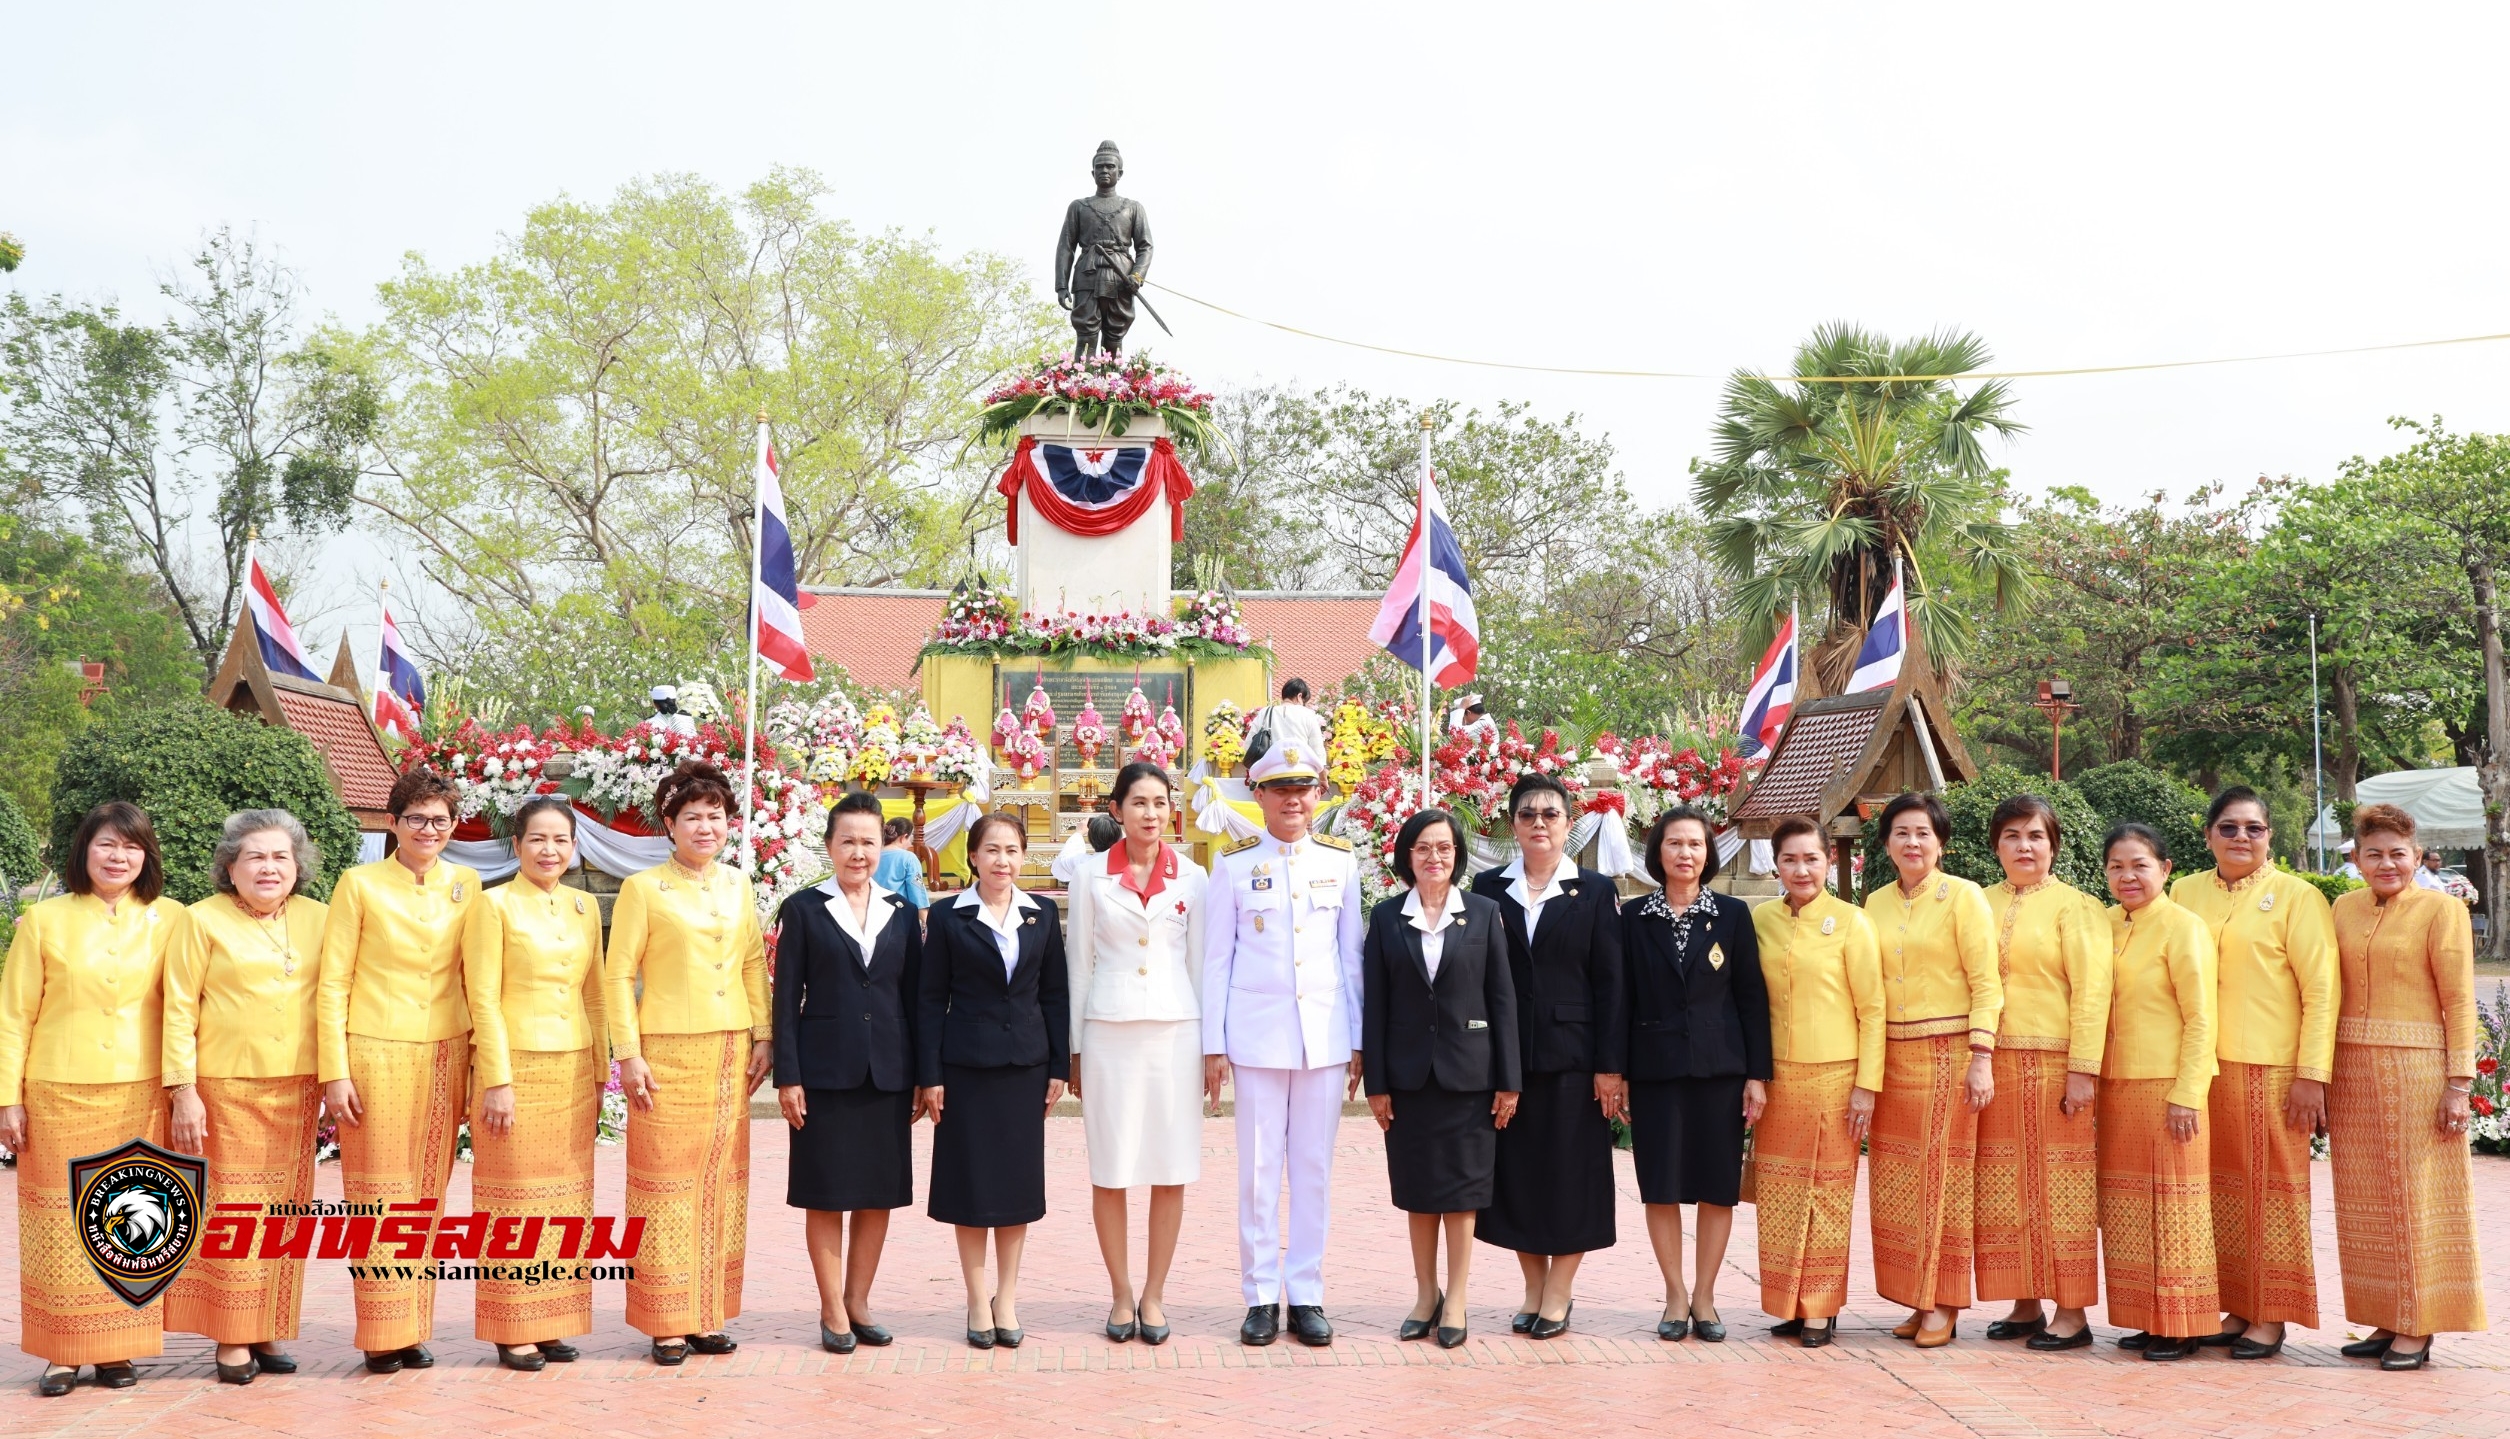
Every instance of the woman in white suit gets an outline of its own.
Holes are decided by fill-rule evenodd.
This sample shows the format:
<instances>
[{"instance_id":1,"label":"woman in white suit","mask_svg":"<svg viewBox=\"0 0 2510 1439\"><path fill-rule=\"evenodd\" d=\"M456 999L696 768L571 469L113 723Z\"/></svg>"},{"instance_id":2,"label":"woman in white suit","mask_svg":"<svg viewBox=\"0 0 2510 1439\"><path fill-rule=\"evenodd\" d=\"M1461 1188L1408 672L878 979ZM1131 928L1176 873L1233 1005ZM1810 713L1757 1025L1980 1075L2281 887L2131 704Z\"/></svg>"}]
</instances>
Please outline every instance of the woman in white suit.
<instances>
[{"instance_id":1,"label":"woman in white suit","mask_svg":"<svg viewBox=\"0 0 2510 1439\"><path fill-rule=\"evenodd\" d=\"M1181 1228L1184 1187L1201 1174L1203 1064L1199 999L1201 931L1207 873L1163 839L1173 823L1173 782L1161 766L1136 761L1120 770L1110 801L1123 841L1085 862L1071 882L1067 956L1071 987L1073 1094L1082 1101L1093 1196L1093 1220L1114 1296L1105 1330L1110 1340L1164 1343L1172 1333L1161 1300ZM1146 1280L1136 1299L1128 1268L1127 1189L1151 1186Z\"/></svg>"}]
</instances>

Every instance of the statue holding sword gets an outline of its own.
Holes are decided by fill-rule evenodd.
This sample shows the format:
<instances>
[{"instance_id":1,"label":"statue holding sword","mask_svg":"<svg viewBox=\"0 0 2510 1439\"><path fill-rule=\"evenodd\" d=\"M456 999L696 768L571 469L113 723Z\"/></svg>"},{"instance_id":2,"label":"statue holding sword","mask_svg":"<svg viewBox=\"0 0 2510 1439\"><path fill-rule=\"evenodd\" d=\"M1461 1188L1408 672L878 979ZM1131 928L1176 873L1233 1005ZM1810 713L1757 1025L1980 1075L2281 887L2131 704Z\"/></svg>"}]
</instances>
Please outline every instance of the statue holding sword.
<instances>
[{"instance_id":1,"label":"statue holding sword","mask_svg":"<svg viewBox=\"0 0 2510 1439\"><path fill-rule=\"evenodd\" d=\"M1120 153L1112 140L1098 146L1091 167L1097 193L1071 201L1058 237L1053 272L1058 303L1072 314L1076 354L1085 356L1102 350L1120 355L1137 300L1164 332L1173 333L1140 293L1152 259L1153 243L1146 211L1139 203L1115 193L1123 169Z\"/></svg>"}]
</instances>

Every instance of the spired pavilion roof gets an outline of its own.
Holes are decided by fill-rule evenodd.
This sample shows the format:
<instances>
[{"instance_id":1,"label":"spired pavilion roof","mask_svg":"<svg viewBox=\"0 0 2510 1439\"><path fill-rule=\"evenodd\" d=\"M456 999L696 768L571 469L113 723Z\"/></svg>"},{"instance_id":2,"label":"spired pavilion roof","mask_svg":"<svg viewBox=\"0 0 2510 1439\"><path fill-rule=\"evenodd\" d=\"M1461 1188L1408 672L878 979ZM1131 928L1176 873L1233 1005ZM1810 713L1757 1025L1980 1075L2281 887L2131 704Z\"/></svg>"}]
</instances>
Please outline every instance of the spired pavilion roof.
<instances>
[{"instance_id":1,"label":"spired pavilion roof","mask_svg":"<svg viewBox=\"0 0 2510 1439\"><path fill-rule=\"evenodd\" d=\"M343 804L353 810L384 810L397 775L367 721L362 703L345 695L279 677L272 677L273 690L287 727L304 735L322 755L331 770Z\"/></svg>"},{"instance_id":2,"label":"spired pavilion roof","mask_svg":"<svg viewBox=\"0 0 2510 1439\"><path fill-rule=\"evenodd\" d=\"M1840 772L1855 766L1867 747L1890 691L1872 690L1860 694L1811 700L1793 714L1779 746L1733 819L1775 821L1797 814L1814 814L1820 809L1823 795Z\"/></svg>"}]
</instances>

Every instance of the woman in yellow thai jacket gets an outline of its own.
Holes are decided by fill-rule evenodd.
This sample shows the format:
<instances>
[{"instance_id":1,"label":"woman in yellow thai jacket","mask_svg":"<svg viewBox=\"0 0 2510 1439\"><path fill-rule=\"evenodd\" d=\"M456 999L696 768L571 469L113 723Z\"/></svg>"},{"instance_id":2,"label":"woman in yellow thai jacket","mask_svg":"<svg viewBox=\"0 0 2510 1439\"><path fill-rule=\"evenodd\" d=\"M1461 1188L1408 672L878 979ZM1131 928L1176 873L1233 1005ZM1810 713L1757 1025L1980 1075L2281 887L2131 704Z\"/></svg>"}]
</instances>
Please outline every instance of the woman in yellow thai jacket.
<instances>
[{"instance_id":1,"label":"woman in yellow thai jacket","mask_svg":"<svg viewBox=\"0 0 2510 1439\"><path fill-rule=\"evenodd\" d=\"M773 1070L773 1033L763 944L750 885L739 870L714 862L730 834L734 800L721 769L688 760L658 786L655 804L674 846L669 861L627 879L614 903L605 975L605 1009L629 1104L626 1219L647 1219L635 1278L627 1282L627 1323L650 1336L655 1363L678 1366L690 1352L722 1355L738 1347L722 1327L741 1312L749 1158L748 1096Z\"/></svg>"},{"instance_id":2,"label":"woman in yellow thai jacket","mask_svg":"<svg viewBox=\"0 0 2510 1439\"><path fill-rule=\"evenodd\" d=\"M442 775L421 767L399 777L386 800L396 849L387 859L352 867L335 886L325 927L318 992L318 1061L327 1108L339 1123L344 1200L370 1204L433 1204L440 1213L454 1159L470 1068L470 1015L461 980L461 943L469 908L481 900L477 873L440 859L454 824L455 789ZM416 1265L407 1277L378 1265L351 1279L356 1315L354 1341L373 1373L430 1367L435 1283Z\"/></svg>"},{"instance_id":3,"label":"woman in yellow thai jacket","mask_svg":"<svg viewBox=\"0 0 2510 1439\"><path fill-rule=\"evenodd\" d=\"M1994 1060L1996 1100L1981 1114L1976 1179L1978 1298L2014 1301L2014 1309L1986 1329L1990 1340L2025 1338L2040 1351L2085 1348L2093 1342L2085 1310L2098 1296L2097 1154L2093 1110L2105 1045L2110 995L2108 923L2097 901L2052 875L2062 829L2049 801L2028 793L2007 797L1992 814L1988 830L2005 878L1985 891L1995 923L2005 1003ZM2041 1313L2043 1299L2055 1307L2053 1321Z\"/></svg>"},{"instance_id":4,"label":"woman in yellow thai jacket","mask_svg":"<svg viewBox=\"0 0 2510 1439\"><path fill-rule=\"evenodd\" d=\"M599 907L589 895L559 882L575 860L573 807L565 798L545 796L526 802L513 816L519 874L474 905L465 939L464 983L473 1023L473 1061L478 1093L473 1121L474 1206L493 1216L491 1235L541 1233L537 1250L504 1262L520 1265L561 1258L562 1238L551 1219L592 1220L594 1151L608 1070ZM483 1278L476 1285L475 1333L496 1346L503 1366L529 1371L578 1358L578 1350L562 1341L591 1331L591 1281L572 1277L541 1282Z\"/></svg>"},{"instance_id":5,"label":"woman in yellow thai jacket","mask_svg":"<svg viewBox=\"0 0 2510 1439\"><path fill-rule=\"evenodd\" d=\"M1940 801L1929 795L1903 794L1886 805L1879 824L1898 882L1875 888L1863 907L1877 934L1885 994L1886 1068L1870 1146L1870 1216L1878 1293L1914 1311L1893 1333L1928 1348L1949 1344L1956 1335L1958 1312L1972 1301L1973 1187L1978 1115L1995 1097L1993 1053L2004 1001L1996 961L1992 913L1979 886L1939 870L1951 823Z\"/></svg>"},{"instance_id":6,"label":"woman in yellow thai jacket","mask_svg":"<svg viewBox=\"0 0 2510 1439\"><path fill-rule=\"evenodd\" d=\"M2112 828L2104 848L2108 886L2117 903L2110 911L2114 982L2099 1104L2099 1203L2110 1321L2137 1330L2117 1342L2151 1360L2179 1360L2197 1352L2193 1337L2215 1330L2219 1313L2208 1180L2210 1153L2205 1133L2207 1097L2214 1066L2215 978L2211 934L2201 919L2165 896L2170 863L2162 836L2147 826L2128 822Z\"/></svg>"},{"instance_id":7,"label":"woman in yellow thai jacket","mask_svg":"<svg viewBox=\"0 0 2510 1439\"><path fill-rule=\"evenodd\" d=\"M1865 914L1826 889L1830 860L1818 823L1804 816L1783 820L1771 835L1784 900L1755 908L1753 918L1770 1008L1774 1072L1765 1109L1752 1130L1763 1310L1781 1320L1774 1333L1796 1336L1805 1348L1830 1345L1845 1298L1858 1158L1885 1080L1884 990L1875 935Z\"/></svg>"},{"instance_id":8,"label":"woman in yellow thai jacket","mask_svg":"<svg viewBox=\"0 0 2510 1439\"><path fill-rule=\"evenodd\" d=\"M2271 856L2272 830L2265 805L2251 789L2235 785L2216 796L2207 814L2206 841L2217 867L2176 880L2171 898L2206 922L2215 944L2217 968L2217 1074L2209 1094L2213 1226L2224 1322L2199 1344L2229 1348L2232 1359L2263 1359L2280 1353L2287 1323L2318 1326L2310 1198L2312 1137L2326 1122L2326 1091L2334 1056L2339 970L2329 903L2305 878L2276 869Z\"/></svg>"},{"instance_id":9,"label":"woman in yellow thai jacket","mask_svg":"<svg viewBox=\"0 0 2510 1439\"><path fill-rule=\"evenodd\" d=\"M2372 1334L2339 1350L2347 1358L2377 1358L2384 1370L2424 1368L2439 1332L2475 1332L2487 1328L2467 1135L2478 1038L2470 916L2463 902L2413 883L2420 858L2414 818L2393 805L2364 805L2354 813L2355 860L2368 886L2339 897L2332 910L2343 973L2330 1113L2336 1227L2347 1321L2377 1326Z\"/></svg>"},{"instance_id":10,"label":"woman in yellow thai jacket","mask_svg":"<svg viewBox=\"0 0 2510 1439\"><path fill-rule=\"evenodd\" d=\"M132 1308L98 1277L86 1256L68 1188L69 1160L141 1138L161 1144L167 1139L167 1112L161 1072L162 974L166 950L182 926L183 907L161 896L164 873L152 824L137 806L117 801L98 806L77 825L61 867L66 894L37 904L20 917L0 981L0 1139L17 1157L22 1350L47 1360L38 1391L48 1397L69 1394L81 1364L93 1364L101 1386L126 1389L137 1381L131 1360L162 1353L161 1305Z\"/></svg>"},{"instance_id":11,"label":"woman in yellow thai jacket","mask_svg":"<svg viewBox=\"0 0 2510 1439\"><path fill-rule=\"evenodd\" d=\"M282 809L242 811L228 818L211 863L216 893L191 907L165 967L162 1073L171 1097L171 1134L177 1151L206 1156L209 1213L224 1205L306 1204L314 1197L316 1127L320 1109L315 1012L320 950L329 907L303 894L320 870L319 854L298 818ZM270 1256L263 1248L222 1258L205 1242L167 1292L166 1328L208 1336L219 1346L215 1364L221 1382L247 1385L258 1373L293 1374L298 1366L277 1344L298 1337L307 1256Z\"/></svg>"}]
</instances>

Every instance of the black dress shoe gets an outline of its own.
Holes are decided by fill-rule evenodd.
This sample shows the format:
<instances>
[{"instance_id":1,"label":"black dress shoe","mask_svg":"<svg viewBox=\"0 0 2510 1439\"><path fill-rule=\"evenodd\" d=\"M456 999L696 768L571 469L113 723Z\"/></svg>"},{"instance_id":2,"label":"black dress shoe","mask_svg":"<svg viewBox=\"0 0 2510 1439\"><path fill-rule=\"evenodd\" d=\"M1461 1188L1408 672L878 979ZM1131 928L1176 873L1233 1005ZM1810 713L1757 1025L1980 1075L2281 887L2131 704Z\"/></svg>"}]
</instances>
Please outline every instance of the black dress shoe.
<instances>
[{"instance_id":1,"label":"black dress shoe","mask_svg":"<svg viewBox=\"0 0 2510 1439\"><path fill-rule=\"evenodd\" d=\"M1984 1333L1990 1341L2007 1341L2025 1339L2045 1331L2047 1321L2044 1316L2025 1321L2002 1319L1991 1322Z\"/></svg>"},{"instance_id":2,"label":"black dress shoe","mask_svg":"<svg viewBox=\"0 0 2510 1439\"><path fill-rule=\"evenodd\" d=\"M2230 1348L2240 1339L2244 1337L2245 1326L2239 1329L2222 1330L2196 1337L2190 1341L2196 1348Z\"/></svg>"},{"instance_id":3,"label":"black dress shoe","mask_svg":"<svg viewBox=\"0 0 2510 1439\"><path fill-rule=\"evenodd\" d=\"M217 1360L214 1365L218 1382L225 1384L248 1385L253 1382L257 1367L249 1359L243 1363L231 1365Z\"/></svg>"},{"instance_id":4,"label":"black dress shoe","mask_svg":"<svg viewBox=\"0 0 2510 1439\"><path fill-rule=\"evenodd\" d=\"M2198 1347L2192 1338L2152 1336L2148 1345L2143 1352L2143 1356L2148 1362L2171 1362L2187 1358L2196 1354Z\"/></svg>"},{"instance_id":5,"label":"black dress shoe","mask_svg":"<svg viewBox=\"0 0 2510 1439\"><path fill-rule=\"evenodd\" d=\"M1789 1319L1771 1327L1770 1332L1773 1337L1798 1337L1805 1331L1806 1321L1800 1317Z\"/></svg>"},{"instance_id":6,"label":"black dress shoe","mask_svg":"<svg viewBox=\"0 0 2510 1439\"><path fill-rule=\"evenodd\" d=\"M1818 1328L1799 1321L1800 1345L1805 1348L1827 1347L1835 1340L1836 1322L1834 1317Z\"/></svg>"},{"instance_id":7,"label":"black dress shoe","mask_svg":"<svg viewBox=\"0 0 2510 1439\"><path fill-rule=\"evenodd\" d=\"M994 1331L990 1328L981 1329L970 1328L965 1331L965 1340L973 1349L990 1350L995 1346Z\"/></svg>"},{"instance_id":8,"label":"black dress shoe","mask_svg":"<svg viewBox=\"0 0 2510 1439\"><path fill-rule=\"evenodd\" d=\"M1656 1327L1656 1336L1660 1341L1671 1342L1679 1342L1688 1337L1691 1329L1691 1321L1687 1315L1680 1319L1668 1320L1661 1319Z\"/></svg>"},{"instance_id":9,"label":"black dress shoe","mask_svg":"<svg viewBox=\"0 0 2510 1439\"><path fill-rule=\"evenodd\" d=\"M850 1326L850 1334L861 1344L872 1347L887 1347L894 1343L894 1334L884 1327L876 1324L855 1324Z\"/></svg>"},{"instance_id":10,"label":"black dress shoe","mask_svg":"<svg viewBox=\"0 0 2510 1439\"><path fill-rule=\"evenodd\" d=\"M541 1353L549 1363L569 1363L577 1361L580 1357L580 1351L574 1346L559 1341L543 1341L538 1346Z\"/></svg>"},{"instance_id":11,"label":"black dress shoe","mask_svg":"<svg viewBox=\"0 0 2510 1439\"><path fill-rule=\"evenodd\" d=\"M2285 1340L2281 1338L2271 1343L2262 1343L2248 1339L2244 1335L2237 1338L2229 1347L2229 1358L2236 1360L2260 1360L2274 1358L2282 1352Z\"/></svg>"},{"instance_id":12,"label":"black dress shoe","mask_svg":"<svg viewBox=\"0 0 2510 1439\"><path fill-rule=\"evenodd\" d=\"M1104 1332L1110 1341L1118 1343L1128 1342L1138 1334L1140 1326L1137 1309L1136 1317L1119 1325L1110 1317L1105 1323Z\"/></svg>"},{"instance_id":13,"label":"black dress shoe","mask_svg":"<svg viewBox=\"0 0 2510 1439\"><path fill-rule=\"evenodd\" d=\"M820 1341L824 1349L837 1354L850 1354L854 1352L858 1344L857 1336L850 1330L842 1331L832 1330L823 1323L820 1327Z\"/></svg>"},{"instance_id":14,"label":"black dress shoe","mask_svg":"<svg viewBox=\"0 0 2510 1439\"><path fill-rule=\"evenodd\" d=\"M1520 1334L1529 1333L1539 1316L1537 1311L1522 1311L1511 1315L1511 1332Z\"/></svg>"},{"instance_id":15,"label":"black dress shoe","mask_svg":"<svg viewBox=\"0 0 2510 1439\"><path fill-rule=\"evenodd\" d=\"M1574 1300L1572 1300L1558 1320L1545 1319L1538 1315L1535 1323L1528 1331L1529 1337L1540 1340L1549 1340L1567 1332L1574 1312Z\"/></svg>"},{"instance_id":16,"label":"black dress shoe","mask_svg":"<svg viewBox=\"0 0 2510 1439\"><path fill-rule=\"evenodd\" d=\"M654 1363L662 1367L676 1367L684 1363L690 1351L686 1338L669 1340L656 1338L651 1341L651 1356Z\"/></svg>"},{"instance_id":17,"label":"black dress shoe","mask_svg":"<svg viewBox=\"0 0 2510 1439\"><path fill-rule=\"evenodd\" d=\"M251 1361L259 1372L278 1375L291 1375L298 1372L299 1363L293 1356L282 1353L274 1354L255 1349Z\"/></svg>"},{"instance_id":18,"label":"black dress shoe","mask_svg":"<svg viewBox=\"0 0 2510 1439\"><path fill-rule=\"evenodd\" d=\"M1699 1319L1695 1317L1692 1322L1694 1332L1703 1342L1722 1343L1727 1337L1726 1328L1720 1319Z\"/></svg>"},{"instance_id":19,"label":"black dress shoe","mask_svg":"<svg viewBox=\"0 0 2510 1439\"><path fill-rule=\"evenodd\" d=\"M369 1372L380 1374L398 1373L404 1366L402 1351L369 1351L364 1353L364 1363Z\"/></svg>"},{"instance_id":20,"label":"black dress shoe","mask_svg":"<svg viewBox=\"0 0 2510 1439\"><path fill-rule=\"evenodd\" d=\"M2394 1336L2390 1335L2356 1341L2341 1346L2338 1352L2343 1357L2353 1359L2376 1359L2384 1357L2394 1342Z\"/></svg>"},{"instance_id":21,"label":"black dress shoe","mask_svg":"<svg viewBox=\"0 0 2510 1439\"><path fill-rule=\"evenodd\" d=\"M2032 1335L2026 1342L2026 1348L2040 1352L2062 1351L2090 1347L2094 1341L2092 1333L2087 1323L2084 1328L2067 1335L2059 1335L2044 1329L2039 1333Z\"/></svg>"},{"instance_id":22,"label":"black dress shoe","mask_svg":"<svg viewBox=\"0 0 2510 1439\"><path fill-rule=\"evenodd\" d=\"M2142 1351L2157 1341L2149 1332L2137 1331L2120 1337L2116 1342L2120 1349L2130 1351Z\"/></svg>"},{"instance_id":23,"label":"black dress shoe","mask_svg":"<svg viewBox=\"0 0 2510 1439\"><path fill-rule=\"evenodd\" d=\"M102 1387L112 1389L128 1389L136 1384L136 1369L130 1361L109 1362L95 1365L97 1383ZM2396 1367L2420 1367L2418 1363Z\"/></svg>"},{"instance_id":24,"label":"black dress shoe","mask_svg":"<svg viewBox=\"0 0 2510 1439\"><path fill-rule=\"evenodd\" d=\"M698 1354L713 1355L730 1354L738 1349L738 1342L725 1333L701 1334L688 1336L688 1345L691 1351Z\"/></svg>"},{"instance_id":25,"label":"black dress shoe","mask_svg":"<svg viewBox=\"0 0 2510 1439\"><path fill-rule=\"evenodd\" d=\"M1427 1318L1415 1319L1408 1316L1401 1321L1398 1331L1398 1342L1409 1342L1429 1338L1438 1329L1437 1322L1439 1314L1443 1312L1443 1291L1440 1291L1433 1307L1433 1314Z\"/></svg>"},{"instance_id":26,"label":"black dress shoe","mask_svg":"<svg viewBox=\"0 0 2510 1439\"><path fill-rule=\"evenodd\" d=\"M998 1326L992 1330L993 1343L998 1347L1016 1349L1024 1342L1024 1327L1002 1327Z\"/></svg>"},{"instance_id":27,"label":"black dress shoe","mask_svg":"<svg viewBox=\"0 0 2510 1439\"><path fill-rule=\"evenodd\" d=\"M1154 1325L1142 1321L1139 1328L1139 1336L1146 1345L1157 1346L1166 1343L1172 1335L1172 1327L1165 1323ZM1139 1317L1139 1310L1137 1305L1137 1321Z\"/></svg>"},{"instance_id":28,"label":"black dress shoe","mask_svg":"<svg viewBox=\"0 0 2510 1439\"><path fill-rule=\"evenodd\" d=\"M2436 1335L2426 1339L2423 1348L2410 1354L2399 1353L2392 1347L2380 1357L2379 1366L2384 1371L2401 1371L2418 1370L2425 1367L2436 1344Z\"/></svg>"},{"instance_id":29,"label":"black dress shoe","mask_svg":"<svg viewBox=\"0 0 2510 1439\"><path fill-rule=\"evenodd\" d=\"M1321 1307L1317 1305L1294 1305L1288 1306L1288 1325L1293 1336L1302 1343L1314 1347L1330 1345L1333 1339L1333 1331Z\"/></svg>"},{"instance_id":30,"label":"black dress shoe","mask_svg":"<svg viewBox=\"0 0 2510 1439\"><path fill-rule=\"evenodd\" d=\"M537 1372L545 1368L548 1361L544 1355L538 1352L536 1345L534 1352L527 1354L519 1352L519 1347L497 1344L498 1359L501 1366L525 1372Z\"/></svg>"},{"instance_id":31,"label":"black dress shoe","mask_svg":"<svg viewBox=\"0 0 2510 1439\"><path fill-rule=\"evenodd\" d=\"M78 1370L76 1366L47 1367L39 1379L38 1394L44 1397L61 1397L71 1393L77 1382Z\"/></svg>"},{"instance_id":32,"label":"black dress shoe","mask_svg":"<svg viewBox=\"0 0 2510 1439\"><path fill-rule=\"evenodd\" d=\"M1241 1344L1254 1347L1268 1346L1276 1340L1279 1330L1280 1314L1278 1305L1254 1305L1249 1308L1240 1330Z\"/></svg>"},{"instance_id":33,"label":"black dress shoe","mask_svg":"<svg viewBox=\"0 0 2510 1439\"><path fill-rule=\"evenodd\" d=\"M1469 1338L1468 1328L1439 1326L1436 1330L1436 1342L1440 1348L1451 1350L1462 1346Z\"/></svg>"},{"instance_id":34,"label":"black dress shoe","mask_svg":"<svg viewBox=\"0 0 2510 1439\"><path fill-rule=\"evenodd\" d=\"M432 1354L424 1345L411 1345L396 1352L404 1369L424 1369L431 1368L434 1362Z\"/></svg>"}]
</instances>

